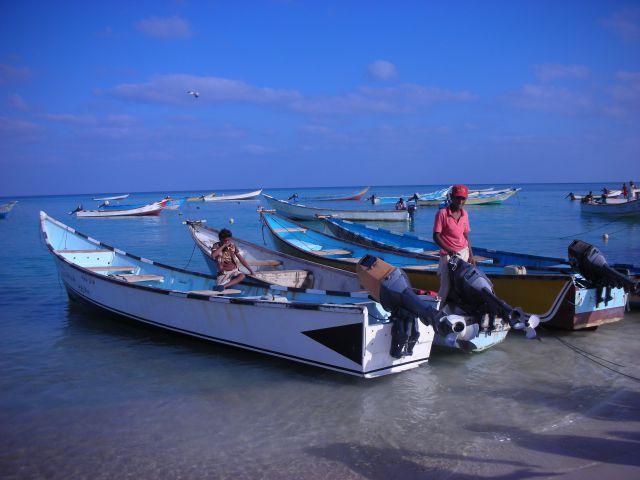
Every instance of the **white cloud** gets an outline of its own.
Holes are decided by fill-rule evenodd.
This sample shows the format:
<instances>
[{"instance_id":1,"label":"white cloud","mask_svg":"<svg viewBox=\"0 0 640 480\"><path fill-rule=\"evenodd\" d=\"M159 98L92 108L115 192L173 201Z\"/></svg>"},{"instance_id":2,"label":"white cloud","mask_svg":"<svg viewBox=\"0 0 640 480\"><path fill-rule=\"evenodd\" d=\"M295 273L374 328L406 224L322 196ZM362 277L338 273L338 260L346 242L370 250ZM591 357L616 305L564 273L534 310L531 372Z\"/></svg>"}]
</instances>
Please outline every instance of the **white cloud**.
<instances>
[{"instance_id":1,"label":"white cloud","mask_svg":"<svg viewBox=\"0 0 640 480\"><path fill-rule=\"evenodd\" d=\"M640 72L631 72L621 71L616 74L617 83L611 86L607 92L611 98L611 104L605 107L605 111L610 114L617 116L624 116L636 114L640 111Z\"/></svg>"},{"instance_id":2,"label":"white cloud","mask_svg":"<svg viewBox=\"0 0 640 480\"><path fill-rule=\"evenodd\" d=\"M393 63L383 60L377 60L368 65L367 70L369 76L375 79L380 80L392 80L398 77L397 67Z\"/></svg>"},{"instance_id":3,"label":"white cloud","mask_svg":"<svg viewBox=\"0 0 640 480\"><path fill-rule=\"evenodd\" d=\"M176 16L170 17L152 17L141 20L135 23L136 28L144 34L152 38L161 39L171 39L188 38L192 36L190 29L189 22L184 19Z\"/></svg>"},{"instance_id":4,"label":"white cloud","mask_svg":"<svg viewBox=\"0 0 640 480\"><path fill-rule=\"evenodd\" d=\"M31 76L31 70L26 67L16 67L12 65L6 64L0 64L0 85L5 84L16 82L27 79Z\"/></svg>"},{"instance_id":5,"label":"white cloud","mask_svg":"<svg viewBox=\"0 0 640 480\"><path fill-rule=\"evenodd\" d=\"M118 98L153 103L197 105L224 102L277 103L287 102L299 98L300 94L295 91L258 87L238 81L217 77L201 77L183 74L175 74L171 75L158 75L151 78L148 82L140 84L121 84L109 90L110 94ZM198 99L187 94L188 89L200 92Z\"/></svg>"},{"instance_id":6,"label":"white cloud","mask_svg":"<svg viewBox=\"0 0 640 480\"><path fill-rule=\"evenodd\" d=\"M248 144L243 147L244 151L252 155L265 155L270 154L276 151L276 150L270 147L254 144Z\"/></svg>"},{"instance_id":7,"label":"white cloud","mask_svg":"<svg viewBox=\"0 0 640 480\"><path fill-rule=\"evenodd\" d=\"M543 82L549 82L561 78L586 78L589 74L589 68L582 65L572 65L550 64L543 64L533 66L534 73L538 79Z\"/></svg>"},{"instance_id":8,"label":"white cloud","mask_svg":"<svg viewBox=\"0 0 640 480\"><path fill-rule=\"evenodd\" d=\"M5 136L22 135L34 133L40 130L40 127L36 124L32 122L14 119L6 117L0 117L0 136Z\"/></svg>"},{"instance_id":9,"label":"white cloud","mask_svg":"<svg viewBox=\"0 0 640 480\"><path fill-rule=\"evenodd\" d=\"M640 40L640 8L629 8L617 12L603 21L604 26L612 30L623 39L629 41Z\"/></svg>"},{"instance_id":10,"label":"white cloud","mask_svg":"<svg viewBox=\"0 0 640 480\"><path fill-rule=\"evenodd\" d=\"M18 94L13 94L9 96L7 104L11 108L16 110L25 111L29 109L27 104L22 97Z\"/></svg>"},{"instance_id":11,"label":"white cloud","mask_svg":"<svg viewBox=\"0 0 640 480\"><path fill-rule=\"evenodd\" d=\"M93 125L97 124L97 120L94 116L88 115L66 114L39 114L36 116L45 120L54 122L61 123L76 125Z\"/></svg>"},{"instance_id":12,"label":"white cloud","mask_svg":"<svg viewBox=\"0 0 640 480\"><path fill-rule=\"evenodd\" d=\"M516 107L535 110L552 111L568 114L576 114L584 112L588 110L592 107L592 101L588 97L572 92L565 88L560 88L547 85L525 85L520 91L509 94L505 98L508 103Z\"/></svg>"}]
</instances>

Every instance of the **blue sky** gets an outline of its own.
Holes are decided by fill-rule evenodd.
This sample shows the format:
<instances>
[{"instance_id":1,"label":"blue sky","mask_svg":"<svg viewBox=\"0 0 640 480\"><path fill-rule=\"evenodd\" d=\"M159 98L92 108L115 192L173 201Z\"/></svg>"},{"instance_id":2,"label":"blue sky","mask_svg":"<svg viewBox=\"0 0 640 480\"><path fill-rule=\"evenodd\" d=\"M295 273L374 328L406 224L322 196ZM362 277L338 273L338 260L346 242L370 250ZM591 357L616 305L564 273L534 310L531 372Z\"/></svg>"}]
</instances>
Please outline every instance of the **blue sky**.
<instances>
[{"instance_id":1,"label":"blue sky","mask_svg":"<svg viewBox=\"0 0 640 480\"><path fill-rule=\"evenodd\" d=\"M0 2L0 196L69 193L406 184L571 182L640 179L640 1L226 1ZM199 91L198 99L186 91Z\"/></svg>"}]
</instances>

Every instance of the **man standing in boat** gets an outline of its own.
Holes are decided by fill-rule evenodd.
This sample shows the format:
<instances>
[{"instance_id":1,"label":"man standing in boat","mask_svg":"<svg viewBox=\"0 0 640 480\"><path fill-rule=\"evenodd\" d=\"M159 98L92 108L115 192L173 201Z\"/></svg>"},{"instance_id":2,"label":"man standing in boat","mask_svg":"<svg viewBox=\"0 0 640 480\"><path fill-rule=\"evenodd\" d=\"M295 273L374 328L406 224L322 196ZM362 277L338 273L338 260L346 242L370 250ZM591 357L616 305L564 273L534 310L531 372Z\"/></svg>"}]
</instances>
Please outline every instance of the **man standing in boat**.
<instances>
[{"instance_id":1,"label":"man standing in boat","mask_svg":"<svg viewBox=\"0 0 640 480\"><path fill-rule=\"evenodd\" d=\"M450 276L448 264L449 259L455 255L474 265L475 263L469 238L470 226L468 214L463 208L468 196L468 188L464 185L453 185L451 192L451 201L449 205L439 210L435 217L433 232L433 240L440 248L440 257L438 273L440 280L439 296L441 297L441 308L445 304L450 288Z\"/></svg>"},{"instance_id":2,"label":"man standing in boat","mask_svg":"<svg viewBox=\"0 0 640 480\"><path fill-rule=\"evenodd\" d=\"M211 250L211 256L216 260L218 268L217 282L219 290L235 285L244 280L245 276L239 269L238 260L248 270L250 275L255 274L251 268L240 253L237 247L232 240L232 234L230 230L226 229L222 229L219 234L219 242L214 243Z\"/></svg>"}]
</instances>

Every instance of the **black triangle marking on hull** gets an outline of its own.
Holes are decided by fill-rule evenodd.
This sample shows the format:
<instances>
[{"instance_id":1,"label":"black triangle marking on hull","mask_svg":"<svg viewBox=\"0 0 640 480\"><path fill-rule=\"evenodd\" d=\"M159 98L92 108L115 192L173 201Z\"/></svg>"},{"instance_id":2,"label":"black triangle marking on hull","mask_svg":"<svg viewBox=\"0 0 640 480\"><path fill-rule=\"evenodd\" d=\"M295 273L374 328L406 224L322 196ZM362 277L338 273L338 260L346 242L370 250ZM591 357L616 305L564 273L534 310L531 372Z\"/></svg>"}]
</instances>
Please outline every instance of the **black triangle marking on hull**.
<instances>
[{"instance_id":1,"label":"black triangle marking on hull","mask_svg":"<svg viewBox=\"0 0 640 480\"><path fill-rule=\"evenodd\" d=\"M303 334L358 364L362 366L362 357L363 353L362 348L363 336L362 323L353 324L333 327L302 332Z\"/></svg>"}]
</instances>

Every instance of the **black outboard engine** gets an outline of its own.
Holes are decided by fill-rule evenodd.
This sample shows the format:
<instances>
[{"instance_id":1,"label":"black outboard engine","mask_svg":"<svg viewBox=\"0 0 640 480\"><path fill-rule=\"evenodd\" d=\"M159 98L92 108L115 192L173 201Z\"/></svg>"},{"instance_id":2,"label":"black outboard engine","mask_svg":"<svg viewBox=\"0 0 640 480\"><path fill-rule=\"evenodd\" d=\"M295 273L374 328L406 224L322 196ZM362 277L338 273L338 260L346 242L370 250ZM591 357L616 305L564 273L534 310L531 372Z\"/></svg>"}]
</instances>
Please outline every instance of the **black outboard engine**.
<instances>
[{"instance_id":1,"label":"black outboard engine","mask_svg":"<svg viewBox=\"0 0 640 480\"><path fill-rule=\"evenodd\" d=\"M383 308L391 312L392 328L392 343L390 351L390 355L396 358L411 355L419 337L418 320L428 325L432 325L435 330L444 335L460 332L465 329L465 321L453 322L447 320L446 316L432 307L424 303L414 291L405 272L371 255L366 255L359 262L356 270L360 281L374 299L382 304Z\"/></svg>"},{"instance_id":2,"label":"black outboard engine","mask_svg":"<svg viewBox=\"0 0 640 480\"><path fill-rule=\"evenodd\" d=\"M448 299L470 315L488 314L490 322L490 331L495 324L495 318L499 316L508 321L512 328L518 330L525 329L527 338L536 338L535 328L539 323L539 318L535 315L528 316L519 308L513 308L494 294L492 283L483 271L466 262L455 254L449 261L449 271L451 283L451 288Z\"/></svg>"},{"instance_id":3,"label":"black outboard engine","mask_svg":"<svg viewBox=\"0 0 640 480\"><path fill-rule=\"evenodd\" d=\"M587 243L580 240L574 240L568 248L568 253L570 264L590 283L597 289L597 303L604 301L605 305L612 299L611 294L611 288L622 288L627 292L635 293L639 291L639 287L638 282L634 282L626 275L616 270L609 266L605 258L597 248ZM601 294L605 292L604 296Z\"/></svg>"},{"instance_id":4,"label":"black outboard engine","mask_svg":"<svg viewBox=\"0 0 640 480\"><path fill-rule=\"evenodd\" d=\"M410 220L412 221L415 219L415 215L417 208L417 203L409 202L407 208Z\"/></svg>"}]
</instances>

